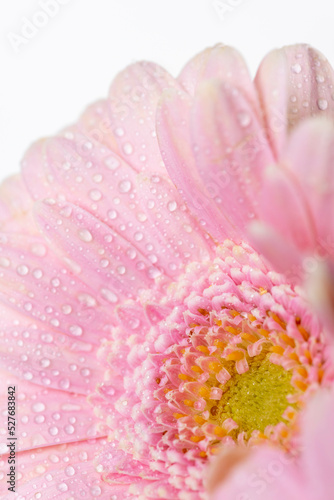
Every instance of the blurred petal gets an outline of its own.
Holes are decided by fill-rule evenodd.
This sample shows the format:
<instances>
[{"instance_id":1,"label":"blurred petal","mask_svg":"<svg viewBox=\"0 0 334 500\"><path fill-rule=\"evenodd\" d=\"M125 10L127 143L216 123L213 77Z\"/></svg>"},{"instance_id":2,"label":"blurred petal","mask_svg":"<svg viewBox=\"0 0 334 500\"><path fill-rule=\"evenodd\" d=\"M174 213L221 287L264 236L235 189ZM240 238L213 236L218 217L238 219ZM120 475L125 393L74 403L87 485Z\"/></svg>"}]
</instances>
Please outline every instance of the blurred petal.
<instances>
[{"instance_id":1,"label":"blurred petal","mask_svg":"<svg viewBox=\"0 0 334 500\"><path fill-rule=\"evenodd\" d=\"M302 120L316 114L334 119L334 102L332 97L334 81L334 73L333 69L327 60L320 52L305 44L298 44L275 50L269 53L263 60L256 75L255 84L258 90L265 117L267 131L273 148L278 157L286 142L287 131L294 127Z\"/></svg>"}]
</instances>

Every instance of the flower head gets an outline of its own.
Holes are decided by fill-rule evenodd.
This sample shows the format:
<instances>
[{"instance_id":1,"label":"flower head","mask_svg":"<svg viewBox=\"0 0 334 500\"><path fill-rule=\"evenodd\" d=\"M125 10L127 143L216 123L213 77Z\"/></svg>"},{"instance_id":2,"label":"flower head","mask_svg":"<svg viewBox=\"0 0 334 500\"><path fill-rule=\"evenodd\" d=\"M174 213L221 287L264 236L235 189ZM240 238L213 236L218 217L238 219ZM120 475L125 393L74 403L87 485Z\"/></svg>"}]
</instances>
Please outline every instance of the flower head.
<instances>
[{"instance_id":1,"label":"flower head","mask_svg":"<svg viewBox=\"0 0 334 500\"><path fill-rule=\"evenodd\" d=\"M301 134L298 123L314 113L332 115L332 106L328 96L332 83L332 69L320 54L303 45L273 53L264 60L254 84L239 53L219 45L195 57L175 80L155 64L139 63L129 67L113 82L109 98L88 108L78 123L53 138L41 140L31 147L22 164L22 175L2 185L0 212L2 232L0 238L1 360L5 377L18 387L21 400L19 441L22 452L19 491L22 498L81 498L144 499L169 498L192 499L207 498L204 487L205 469L222 447L249 447L270 442L285 453L295 456L300 451L299 420L313 392L332 384L332 365L321 327L300 290L289 277L279 274L251 245L247 231L251 220L264 220L258 196L266 191L266 171L287 151L290 133ZM312 92L303 86L304 107L291 106L290 89L299 89L301 72L306 83L312 81ZM272 76L278 73L278 95Z\"/></svg>"}]
</instances>

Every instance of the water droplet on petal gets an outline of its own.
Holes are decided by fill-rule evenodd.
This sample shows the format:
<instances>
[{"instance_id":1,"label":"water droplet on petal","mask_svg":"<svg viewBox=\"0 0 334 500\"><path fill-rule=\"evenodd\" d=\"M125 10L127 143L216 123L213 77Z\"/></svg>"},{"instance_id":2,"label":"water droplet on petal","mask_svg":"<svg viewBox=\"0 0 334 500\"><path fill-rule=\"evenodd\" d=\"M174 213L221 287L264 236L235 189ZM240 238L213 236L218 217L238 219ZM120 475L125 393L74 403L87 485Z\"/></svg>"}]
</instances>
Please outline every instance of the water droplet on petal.
<instances>
[{"instance_id":1,"label":"water droplet on petal","mask_svg":"<svg viewBox=\"0 0 334 500\"><path fill-rule=\"evenodd\" d=\"M21 265L17 267L17 273L22 276L24 276L28 274L29 272L29 268L25 265Z\"/></svg>"},{"instance_id":2,"label":"water droplet on petal","mask_svg":"<svg viewBox=\"0 0 334 500\"><path fill-rule=\"evenodd\" d=\"M68 489L68 487L66 483L63 482L58 485L58 490L61 492L66 492Z\"/></svg>"},{"instance_id":3,"label":"water droplet on petal","mask_svg":"<svg viewBox=\"0 0 334 500\"><path fill-rule=\"evenodd\" d=\"M104 288L102 288L101 291L101 296L109 302L114 303L116 303L118 300L118 298L115 293L114 294L111 290Z\"/></svg>"},{"instance_id":4,"label":"water droplet on petal","mask_svg":"<svg viewBox=\"0 0 334 500\"><path fill-rule=\"evenodd\" d=\"M292 66L291 65L291 69L295 74L299 74L302 70L301 65L298 63L297 63Z\"/></svg>"},{"instance_id":5,"label":"water droplet on petal","mask_svg":"<svg viewBox=\"0 0 334 500\"><path fill-rule=\"evenodd\" d=\"M132 185L130 181L128 180L124 180L120 182L118 186L121 193L128 193L131 189Z\"/></svg>"},{"instance_id":6,"label":"water droplet on petal","mask_svg":"<svg viewBox=\"0 0 334 500\"><path fill-rule=\"evenodd\" d=\"M87 243L92 241L93 239L93 237L90 231L86 229L80 229L78 233L79 237L82 241L87 242Z\"/></svg>"},{"instance_id":7,"label":"water droplet on petal","mask_svg":"<svg viewBox=\"0 0 334 500\"><path fill-rule=\"evenodd\" d=\"M177 208L177 203L174 201L170 201L168 204L168 209L170 212L174 212Z\"/></svg>"},{"instance_id":8,"label":"water droplet on petal","mask_svg":"<svg viewBox=\"0 0 334 500\"><path fill-rule=\"evenodd\" d=\"M45 410L45 405L43 403L39 402L34 404L33 403L32 410L37 413L41 412Z\"/></svg>"},{"instance_id":9,"label":"water droplet on petal","mask_svg":"<svg viewBox=\"0 0 334 500\"><path fill-rule=\"evenodd\" d=\"M328 101L325 99L319 99L317 102L318 108L323 111L327 109L328 107Z\"/></svg>"},{"instance_id":10,"label":"water droplet on petal","mask_svg":"<svg viewBox=\"0 0 334 500\"><path fill-rule=\"evenodd\" d=\"M70 331L72 335L77 336L81 336L83 333L83 329L78 325L73 325L70 327Z\"/></svg>"},{"instance_id":11,"label":"water droplet on petal","mask_svg":"<svg viewBox=\"0 0 334 500\"><path fill-rule=\"evenodd\" d=\"M90 490L90 492L93 497L97 497L101 495L102 491L100 487L97 485L93 486Z\"/></svg>"}]
</instances>

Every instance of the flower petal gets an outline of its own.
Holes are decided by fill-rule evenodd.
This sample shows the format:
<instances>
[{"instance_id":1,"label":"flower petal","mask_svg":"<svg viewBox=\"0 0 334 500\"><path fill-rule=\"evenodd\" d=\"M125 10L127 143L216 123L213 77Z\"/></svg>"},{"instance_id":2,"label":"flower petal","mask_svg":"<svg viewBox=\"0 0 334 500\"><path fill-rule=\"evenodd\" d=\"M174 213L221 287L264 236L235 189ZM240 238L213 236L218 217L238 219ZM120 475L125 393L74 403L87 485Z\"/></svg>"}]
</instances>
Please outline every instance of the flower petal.
<instances>
[{"instance_id":1,"label":"flower petal","mask_svg":"<svg viewBox=\"0 0 334 500\"><path fill-rule=\"evenodd\" d=\"M294 459L277 450L267 447L262 447L254 452L249 454L249 459L234 469L223 483L214 492L211 498L213 500L235 499L260 500L280 500L283 498L286 500L294 500L297 498L303 498L303 500L310 500L315 497L309 497L305 479L301 477L295 464Z\"/></svg>"},{"instance_id":2,"label":"flower petal","mask_svg":"<svg viewBox=\"0 0 334 500\"><path fill-rule=\"evenodd\" d=\"M179 84L162 68L155 64L147 62L142 62L131 65L117 76L111 86L109 95L110 115L113 129L121 154L137 171L145 171L164 172L165 170L161 157L156 138L155 116L157 103L163 90L167 88L179 88Z\"/></svg>"},{"instance_id":3,"label":"flower petal","mask_svg":"<svg viewBox=\"0 0 334 500\"><path fill-rule=\"evenodd\" d=\"M52 194L53 199L66 199L94 214L130 242L144 254L148 253L150 260L170 276L178 275L188 260L197 260L202 248L207 247L204 237L204 231L189 212L172 184L165 176L155 173L150 174L138 173L122 158L108 149L94 146L88 152L83 149L85 138L78 131L71 140L60 138L48 140L45 146L45 152L53 181Z\"/></svg>"},{"instance_id":4,"label":"flower petal","mask_svg":"<svg viewBox=\"0 0 334 500\"><path fill-rule=\"evenodd\" d=\"M214 47L206 49L198 54L188 62L179 75L178 80L189 94L194 96L200 84L205 81L215 79L242 90L243 94L254 108L257 102L257 97L253 82L244 59L238 51L231 47L217 43Z\"/></svg>"},{"instance_id":5,"label":"flower petal","mask_svg":"<svg viewBox=\"0 0 334 500\"><path fill-rule=\"evenodd\" d=\"M17 376L48 388L60 389L85 395L94 391L96 384L102 380L104 372L97 360L97 346L54 331L52 327L42 326L38 321L34 322L17 314L13 315L13 311L0 304L0 359L1 365Z\"/></svg>"},{"instance_id":6,"label":"flower petal","mask_svg":"<svg viewBox=\"0 0 334 500\"><path fill-rule=\"evenodd\" d=\"M303 444L305 448L303 459L305 470L305 474L310 483L310 488L313 493L312 498L316 498L320 500L327 500L331 495L334 488L333 465L333 459L334 435L332 422L334 409L334 395L333 390L327 391L319 392L309 404L305 415L304 426Z\"/></svg>"},{"instance_id":7,"label":"flower petal","mask_svg":"<svg viewBox=\"0 0 334 500\"><path fill-rule=\"evenodd\" d=\"M164 93L157 112L157 131L161 152L169 174L189 208L199 220L204 229L219 241L231 235L232 226L219 210L209 192L205 189L196 168L195 160L191 146L190 127L190 113L192 101L187 94L171 90Z\"/></svg>"},{"instance_id":8,"label":"flower petal","mask_svg":"<svg viewBox=\"0 0 334 500\"><path fill-rule=\"evenodd\" d=\"M33 454L29 451L18 453L18 476L16 493L19 500L24 498L28 499L39 498L43 500L51 500L56 499L67 500L71 498L88 498L92 499L96 497L100 500L110 500L112 493L120 493L119 499L123 498L121 488L113 490L100 479L100 473L95 471L94 460L97 452L104 443L104 439L98 439L63 445L52 446L35 450ZM4 491L7 487L6 483L2 482Z\"/></svg>"},{"instance_id":9,"label":"flower petal","mask_svg":"<svg viewBox=\"0 0 334 500\"><path fill-rule=\"evenodd\" d=\"M285 145L286 139L286 130L294 127L302 120L315 114L334 118L334 102L332 97L334 81L334 74L333 69L324 56L320 52L307 45L299 44L272 51L265 57L260 66L255 79L255 83L261 99L266 121L266 128L274 150L277 156L279 155Z\"/></svg>"},{"instance_id":10,"label":"flower petal","mask_svg":"<svg viewBox=\"0 0 334 500\"><path fill-rule=\"evenodd\" d=\"M239 238L244 234L244 230L250 220L256 216L257 195L260 188L262 176L265 167L274 161L266 138L262 133L261 121L241 92L234 87L215 81L208 81L199 87L196 95L191 119L193 146L197 164L197 168L204 186L211 195L224 215L230 222Z\"/></svg>"},{"instance_id":11,"label":"flower petal","mask_svg":"<svg viewBox=\"0 0 334 500\"><path fill-rule=\"evenodd\" d=\"M79 277L73 275L73 263L63 262L56 257L47 247L43 238L4 232L0 237L1 244L0 263L0 298L6 305L37 322L39 329L49 331L64 333L74 339L98 345L101 337L105 336L108 325L112 324L112 315L109 310L103 309L103 301L99 301L94 289L82 282Z\"/></svg>"},{"instance_id":12,"label":"flower petal","mask_svg":"<svg viewBox=\"0 0 334 500\"><path fill-rule=\"evenodd\" d=\"M16 435L17 439L17 451L27 450L70 442L80 441L106 435L106 429L94 415L93 410L84 396L60 390L56 390L38 386L28 380L23 380L1 370L2 379L10 386L14 386L16 395L17 415ZM7 415L2 415L1 420L1 433L6 436L8 423ZM1 398L2 409L7 407L7 393L2 393Z\"/></svg>"},{"instance_id":13,"label":"flower petal","mask_svg":"<svg viewBox=\"0 0 334 500\"><path fill-rule=\"evenodd\" d=\"M163 273L153 265L139 250L117 233L91 214L71 204L58 204L40 203L36 210L36 219L43 230L47 239L51 242L61 258L67 262L69 258L74 271L83 282L93 290L95 299L106 306L112 307L122 298L130 298L137 295L139 290L143 288L150 288L153 284L155 279Z\"/></svg>"}]
</instances>

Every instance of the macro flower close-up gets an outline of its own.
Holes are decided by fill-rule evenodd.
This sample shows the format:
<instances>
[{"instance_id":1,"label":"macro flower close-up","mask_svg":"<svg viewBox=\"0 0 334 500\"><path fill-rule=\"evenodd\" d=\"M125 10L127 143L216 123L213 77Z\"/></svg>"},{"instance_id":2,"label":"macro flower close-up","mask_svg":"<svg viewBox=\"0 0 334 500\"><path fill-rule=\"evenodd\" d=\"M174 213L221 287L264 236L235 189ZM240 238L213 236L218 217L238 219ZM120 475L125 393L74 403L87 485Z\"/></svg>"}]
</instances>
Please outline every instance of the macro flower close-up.
<instances>
[{"instance_id":1,"label":"macro flower close-up","mask_svg":"<svg viewBox=\"0 0 334 500\"><path fill-rule=\"evenodd\" d=\"M215 45L192 58L176 79L156 63L138 62L127 67L113 79L108 97L90 105L77 122L53 136L38 140L26 151L19 174L4 181L0 188L0 368L6 387L16 388L19 417L17 427L17 499L140 499L221 500L286 497L325 500L331 498L330 447L333 441L331 422L334 374L330 315L321 315L305 283L313 272L308 263L331 268L333 256L332 226L334 135L334 71L325 57L311 46L299 44L272 51L262 60L254 80L239 52L225 45ZM1 480L6 476L12 441L1 441ZM269 471L269 480L255 476L267 464L284 464ZM11 404L1 418L1 436L6 437ZM1 498L14 498L5 479L1 484ZM333 282L329 276L323 293L330 305ZM213 467L217 477L212 488L209 478ZM10 392L1 393L4 409ZM300 484L305 473L311 485ZM233 463L235 453L245 454ZM284 472L284 483L276 478ZM259 484L248 482L253 475Z\"/></svg>"}]
</instances>

